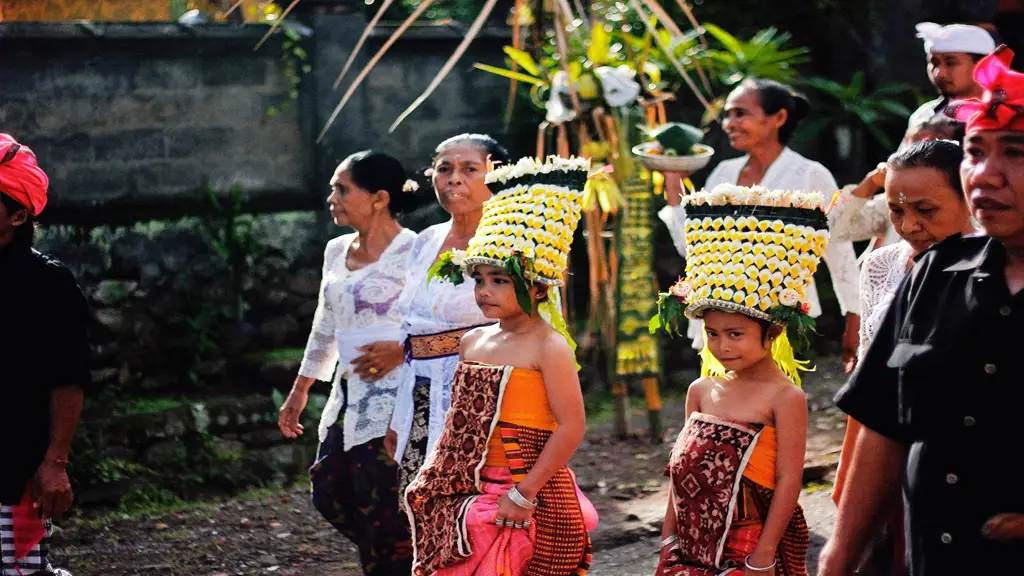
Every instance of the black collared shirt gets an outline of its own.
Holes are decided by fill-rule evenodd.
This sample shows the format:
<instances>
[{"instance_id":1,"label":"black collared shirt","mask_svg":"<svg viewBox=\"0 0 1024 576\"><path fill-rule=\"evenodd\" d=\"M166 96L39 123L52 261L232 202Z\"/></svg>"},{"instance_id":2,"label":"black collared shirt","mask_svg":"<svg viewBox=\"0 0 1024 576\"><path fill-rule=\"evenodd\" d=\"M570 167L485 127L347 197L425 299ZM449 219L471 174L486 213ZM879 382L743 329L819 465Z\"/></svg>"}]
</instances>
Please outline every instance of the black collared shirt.
<instances>
[{"instance_id":1,"label":"black collared shirt","mask_svg":"<svg viewBox=\"0 0 1024 576\"><path fill-rule=\"evenodd\" d=\"M1002 543L983 538L981 528L990 517L1002 513L1024 513L1024 482L1020 477L1024 435L1024 291L1010 295L1004 271L1006 256L1002 244L988 238L955 236L921 255L899 290L864 359L835 400L841 409L873 430L907 446L903 483L908 557L912 576L1013 572L1024 564L1024 542Z\"/></svg>"},{"instance_id":2,"label":"black collared shirt","mask_svg":"<svg viewBox=\"0 0 1024 576\"><path fill-rule=\"evenodd\" d=\"M65 386L87 387L90 379L87 334L89 315L86 301L73 276L62 264L28 248L9 246L0 248L0 504L13 504L19 501L27 483L44 458L50 439L50 391Z\"/></svg>"}]
</instances>

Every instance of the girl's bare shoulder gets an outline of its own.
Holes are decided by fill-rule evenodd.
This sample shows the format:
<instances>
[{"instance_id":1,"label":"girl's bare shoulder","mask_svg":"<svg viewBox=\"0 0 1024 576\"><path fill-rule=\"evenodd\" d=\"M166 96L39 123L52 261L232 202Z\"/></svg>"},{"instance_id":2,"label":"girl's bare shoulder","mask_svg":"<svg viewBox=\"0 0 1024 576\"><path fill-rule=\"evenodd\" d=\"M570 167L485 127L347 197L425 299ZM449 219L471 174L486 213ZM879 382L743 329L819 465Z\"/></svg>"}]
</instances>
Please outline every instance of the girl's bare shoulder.
<instances>
[{"instance_id":1,"label":"girl's bare shoulder","mask_svg":"<svg viewBox=\"0 0 1024 576\"><path fill-rule=\"evenodd\" d=\"M787 379L783 382L780 382L773 399L776 409L806 409L807 404L806 395L802 389Z\"/></svg>"},{"instance_id":2,"label":"girl's bare shoulder","mask_svg":"<svg viewBox=\"0 0 1024 576\"><path fill-rule=\"evenodd\" d=\"M464 353L465 351L470 350L475 346L483 342L493 334L494 326L484 326L482 327L474 328L463 335L460 339L460 351Z\"/></svg>"}]
</instances>

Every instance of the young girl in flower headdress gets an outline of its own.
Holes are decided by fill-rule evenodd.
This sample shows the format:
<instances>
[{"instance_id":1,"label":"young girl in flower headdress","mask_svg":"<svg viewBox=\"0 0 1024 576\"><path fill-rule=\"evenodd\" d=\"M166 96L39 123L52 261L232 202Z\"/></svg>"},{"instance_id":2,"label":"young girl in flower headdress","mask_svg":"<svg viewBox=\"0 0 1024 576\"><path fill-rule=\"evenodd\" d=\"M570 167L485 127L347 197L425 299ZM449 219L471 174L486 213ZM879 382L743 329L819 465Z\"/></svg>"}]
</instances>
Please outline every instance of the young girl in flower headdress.
<instances>
[{"instance_id":1,"label":"young girl in flower headdress","mask_svg":"<svg viewBox=\"0 0 1024 576\"><path fill-rule=\"evenodd\" d=\"M807 314L806 290L828 238L822 196L722 186L710 192L687 196L687 274L659 299L659 314L650 324L676 334L683 317L702 320L705 334L701 377L690 385L686 399L687 422L678 439L665 473L671 477L671 492L663 528L658 575L776 574L790 576L806 574L807 527L797 501L801 490L807 426L807 401L798 383L804 363L795 360L790 334L802 341L813 322Z\"/></svg>"},{"instance_id":2,"label":"young girl in flower headdress","mask_svg":"<svg viewBox=\"0 0 1024 576\"><path fill-rule=\"evenodd\" d=\"M528 161L497 170L487 180L504 188L485 204L482 221L466 252L443 254L431 273L460 283L468 276L475 284L475 299L484 315L498 324L473 330L462 338L451 406L439 444L405 494L414 534L414 574L517 576L523 573L550 576L585 574L590 562L589 532L597 525L597 512L577 488L567 463L584 437L585 416L572 343L558 309L558 288L567 263L568 247L580 215L582 185L587 176L587 162L554 158L543 165Z\"/></svg>"}]
</instances>

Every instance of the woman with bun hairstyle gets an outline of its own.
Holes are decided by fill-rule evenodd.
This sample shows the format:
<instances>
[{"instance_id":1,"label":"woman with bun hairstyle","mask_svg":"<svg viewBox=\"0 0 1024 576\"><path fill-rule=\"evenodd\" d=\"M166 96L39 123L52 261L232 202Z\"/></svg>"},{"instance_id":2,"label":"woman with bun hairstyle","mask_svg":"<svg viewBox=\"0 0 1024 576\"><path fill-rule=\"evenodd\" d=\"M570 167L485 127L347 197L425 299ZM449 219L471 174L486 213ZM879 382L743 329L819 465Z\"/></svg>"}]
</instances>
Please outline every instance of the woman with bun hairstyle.
<instances>
[{"instance_id":1,"label":"woman with bun hairstyle","mask_svg":"<svg viewBox=\"0 0 1024 576\"><path fill-rule=\"evenodd\" d=\"M732 147L747 154L720 162L708 177L704 188L709 191L721 184L764 187L770 189L821 193L828 202L839 188L832 174L821 164L808 159L789 148L787 144L799 123L809 112L809 101L789 87L771 80L747 79L730 93L725 104L723 127ZM860 306L858 293L859 277L855 252L851 242L829 243L823 256L829 270L840 308L847 320L843 340L843 364L855 360L858 344ZM685 191L681 180L689 174L666 173L666 198L668 205L659 212L659 218L667 225L675 246L681 255L685 255L686 242L684 226L686 213L681 201ZM692 339L694 348L700 350L704 347L703 329L698 321L690 321L687 334ZM815 285L811 283L808 290L811 317L820 317L821 307Z\"/></svg>"},{"instance_id":2,"label":"woman with bun hairstyle","mask_svg":"<svg viewBox=\"0 0 1024 576\"><path fill-rule=\"evenodd\" d=\"M299 418L306 405L310 386L317 380L334 382L320 422L318 455L310 471L313 504L326 520L357 546L365 575L410 574L412 557L408 518L398 509L398 467L384 449L384 441L405 367L401 361L385 370L368 370L365 365L374 348L390 343L378 342L349 351L353 342L367 341L367 334L395 333L393 345L400 347L402 318L397 301L403 288L408 257L417 235L399 224L395 218L414 203L412 190L400 161L383 152L365 151L348 156L335 170L327 202L335 225L352 227L356 231L331 240L326 246L318 305L299 374L280 412L278 425L284 436L294 439L304 433Z\"/></svg>"}]
</instances>

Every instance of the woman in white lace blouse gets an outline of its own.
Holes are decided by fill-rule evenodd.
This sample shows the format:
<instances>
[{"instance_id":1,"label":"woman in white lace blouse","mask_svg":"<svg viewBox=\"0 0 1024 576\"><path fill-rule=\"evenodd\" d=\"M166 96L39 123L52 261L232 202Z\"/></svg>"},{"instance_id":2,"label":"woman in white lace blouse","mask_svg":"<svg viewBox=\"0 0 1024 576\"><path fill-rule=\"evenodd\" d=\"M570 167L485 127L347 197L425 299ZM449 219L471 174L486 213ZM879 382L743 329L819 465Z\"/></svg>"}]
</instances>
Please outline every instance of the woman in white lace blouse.
<instances>
[{"instance_id":1,"label":"woman in white lace blouse","mask_svg":"<svg viewBox=\"0 0 1024 576\"><path fill-rule=\"evenodd\" d=\"M797 125L809 110L808 101L788 87L773 81L748 79L731 92L726 101L723 127L733 148L746 152L745 156L720 162L706 180L705 189L710 190L723 183L745 186L757 185L772 189L819 191L828 199L838 190L838 185L830 172L819 163L809 160L786 146ZM844 360L852 360L856 352L860 309L857 295L858 271L855 253L851 242L830 242L824 255L841 311L847 320L843 343ZM667 206L659 212L659 218L667 225L677 251L685 257L685 210L680 204L684 191L681 181L685 174L665 174ZM704 344L702 324L697 321L690 321L687 333L698 351ZM812 283L808 291L812 317L822 314L816 286Z\"/></svg>"},{"instance_id":2,"label":"woman in white lace blouse","mask_svg":"<svg viewBox=\"0 0 1024 576\"><path fill-rule=\"evenodd\" d=\"M401 313L397 302L405 281L405 270L416 234L400 225L395 216L411 203L411 194L405 191L406 174L398 160L384 153L367 151L351 155L339 165L332 179L328 201L335 224L353 227L357 231L330 241L326 246L319 300L299 374L280 412L279 426L285 437L294 438L304 433L299 418L307 402L309 389L316 380L334 382L318 428L320 443L317 458L310 470L314 506L329 522L358 547L365 574L408 574L411 570L411 542L407 518L398 509L398 468L385 452L383 441L405 371L401 365ZM381 364L387 350L399 349L398 367ZM368 344L382 335L392 335L392 340L355 348L360 343Z\"/></svg>"},{"instance_id":3,"label":"woman in white lace blouse","mask_svg":"<svg viewBox=\"0 0 1024 576\"><path fill-rule=\"evenodd\" d=\"M953 234L969 234L974 232L970 222L970 210L962 190L959 168L964 153L957 143L946 140L932 140L912 144L891 156L886 164L885 196L891 222L901 241L872 251L865 258L861 269L860 292L862 316L858 357L863 358L901 282L918 254ZM849 459L841 457L836 477L833 498L838 505L845 488ZM862 426L857 421L849 419L842 453L853 453ZM898 522L901 513L892 521L897 523L886 532L899 539L901 535ZM883 573L890 574L890 568L901 569L902 565L885 564ZM883 563L892 563L891 555Z\"/></svg>"},{"instance_id":4,"label":"woman in white lace blouse","mask_svg":"<svg viewBox=\"0 0 1024 576\"><path fill-rule=\"evenodd\" d=\"M452 386L461 336L474 327L492 323L481 312L475 301L473 283L467 282L457 286L437 278L427 281L427 273L440 253L453 249L466 249L481 219L483 202L492 196L484 180L492 163L508 163L508 152L490 136L463 134L447 140L437 147L432 168L432 181L440 205L452 216L450 221L424 229L411 248L411 256L399 305L403 317L409 370L403 378L387 440L389 450L400 464L400 494L416 475L439 437L451 402Z\"/></svg>"}]
</instances>

